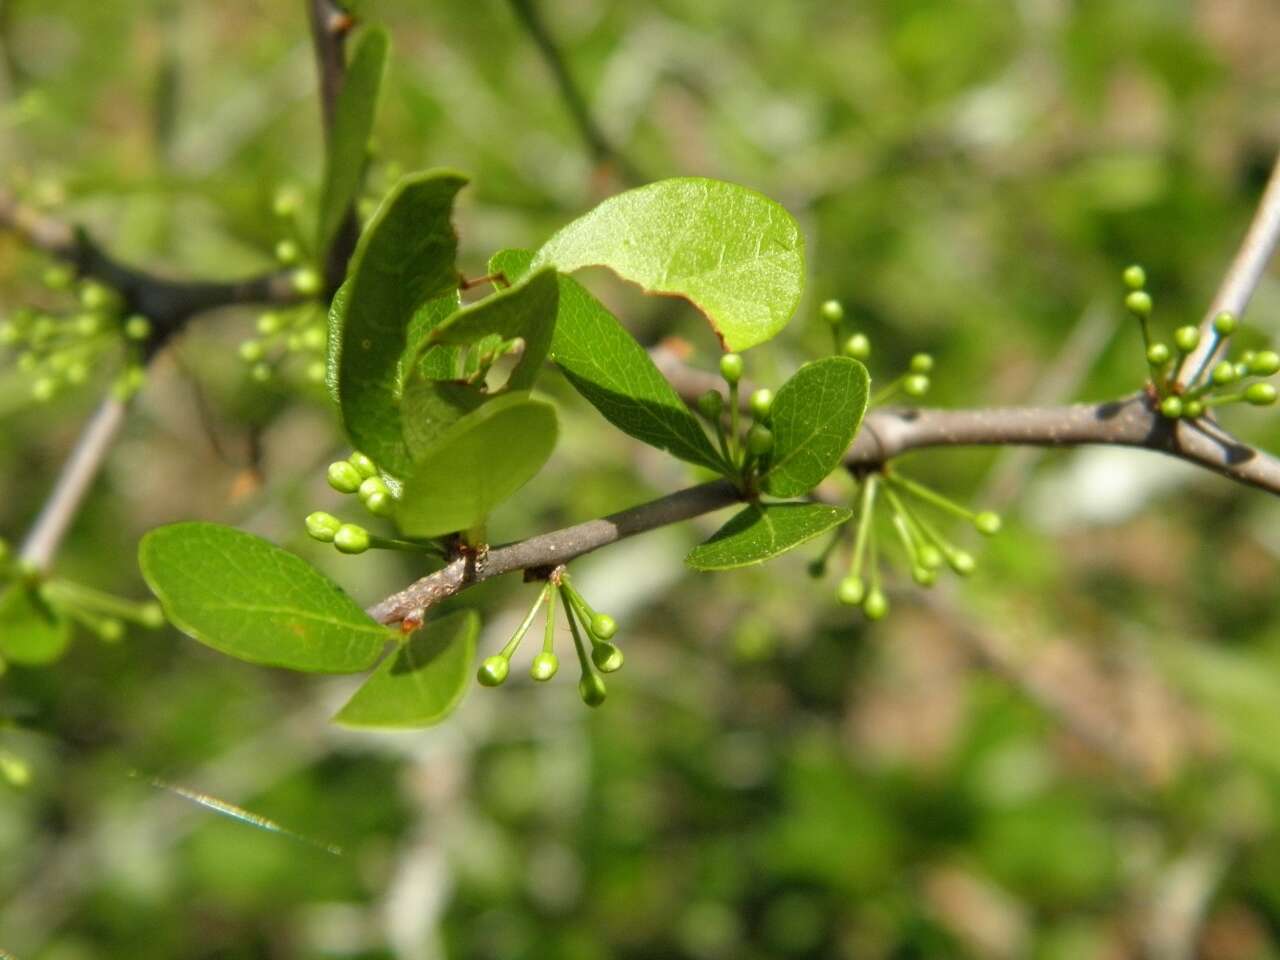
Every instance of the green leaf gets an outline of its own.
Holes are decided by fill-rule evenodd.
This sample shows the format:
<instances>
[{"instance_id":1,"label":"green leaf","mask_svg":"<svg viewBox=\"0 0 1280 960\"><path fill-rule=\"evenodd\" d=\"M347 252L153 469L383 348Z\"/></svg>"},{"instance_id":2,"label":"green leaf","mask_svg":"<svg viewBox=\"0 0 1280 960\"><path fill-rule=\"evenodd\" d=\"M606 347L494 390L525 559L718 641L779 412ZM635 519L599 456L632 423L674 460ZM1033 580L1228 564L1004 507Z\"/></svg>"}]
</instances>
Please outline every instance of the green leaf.
<instances>
[{"instance_id":1,"label":"green leaf","mask_svg":"<svg viewBox=\"0 0 1280 960\"><path fill-rule=\"evenodd\" d=\"M352 727L425 727L443 720L461 701L471 677L480 620L475 611L467 610L454 613L427 624L387 657L334 718L335 722Z\"/></svg>"},{"instance_id":2,"label":"green leaf","mask_svg":"<svg viewBox=\"0 0 1280 960\"><path fill-rule=\"evenodd\" d=\"M482 404L511 391L529 390L540 371L549 349L556 318L558 291L555 270L545 270L487 298L458 310L423 334L418 354L411 360L405 385L402 410L405 439L412 454L420 455L453 423ZM486 393L479 373L484 367L480 359L518 337L524 343L523 350L503 389Z\"/></svg>"},{"instance_id":3,"label":"green leaf","mask_svg":"<svg viewBox=\"0 0 1280 960\"><path fill-rule=\"evenodd\" d=\"M642 347L618 320L572 277L559 276L559 307L550 354L576 390L612 424L632 437L687 461L725 474L730 468L712 445L702 427ZM501 272L509 278L522 276L533 256L525 251L509 250L494 256L489 263L490 272Z\"/></svg>"},{"instance_id":4,"label":"green leaf","mask_svg":"<svg viewBox=\"0 0 1280 960\"><path fill-rule=\"evenodd\" d=\"M752 504L732 518L708 540L693 549L686 557L686 563L696 569L706 571L731 569L760 563L778 556L847 521L853 512L846 508L810 503L779 503L775 504Z\"/></svg>"},{"instance_id":5,"label":"green leaf","mask_svg":"<svg viewBox=\"0 0 1280 960\"><path fill-rule=\"evenodd\" d=\"M537 253L532 266L554 265L566 274L587 266L605 266L649 292L682 296L704 313L727 350L742 350L771 339L788 323L800 300L804 282L804 242L796 221L783 207L756 191L722 181L690 177L664 180L616 195L558 231Z\"/></svg>"},{"instance_id":6,"label":"green leaf","mask_svg":"<svg viewBox=\"0 0 1280 960\"><path fill-rule=\"evenodd\" d=\"M476 528L484 521L494 506L511 496L542 468L554 448L558 430L554 408L549 403L528 399L524 393L508 393L484 404L455 423L414 464L411 472L406 476L395 520L407 536L430 537Z\"/></svg>"},{"instance_id":7,"label":"green leaf","mask_svg":"<svg viewBox=\"0 0 1280 960\"><path fill-rule=\"evenodd\" d=\"M418 309L428 301L448 296L458 286L455 263L457 240L450 218L454 198L466 178L450 171L434 171L407 176L394 187L364 232L352 260L349 278L336 298L330 316L330 376L336 387L343 424L353 444L385 469L398 476L408 471L411 461L401 430L400 402L402 358L407 346L407 335Z\"/></svg>"},{"instance_id":8,"label":"green leaf","mask_svg":"<svg viewBox=\"0 0 1280 960\"><path fill-rule=\"evenodd\" d=\"M868 404L869 378L865 367L857 360L841 357L830 357L804 364L777 392L771 410L770 426L773 432L774 444L764 482L765 491L779 497L799 497L819 484L839 463L857 432Z\"/></svg>"},{"instance_id":9,"label":"green leaf","mask_svg":"<svg viewBox=\"0 0 1280 960\"><path fill-rule=\"evenodd\" d=\"M165 526L149 532L140 543L139 560L144 578L161 603L169 620L187 635L219 651L242 660L308 672L347 673L370 668L394 633L374 621L341 589L299 557L253 535L217 524L192 522Z\"/></svg>"},{"instance_id":10,"label":"green leaf","mask_svg":"<svg viewBox=\"0 0 1280 960\"><path fill-rule=\"evenodd\" d=\"M366 163L368 144L376 112L380 87L384 76L389 42L386 30L372 27L362 35L351 57L335 107L333 130L325 160L324 180L321 195L316 249L324 255L338 231L360 188Z\"/></svg>"},{"instance_id":11,"label":"green leaf","mask_svg":"<svg viewBox=\"0 0 1280 960\"><path fill-rule=\"evenodd\" d=\"M25 665L43 665L57 660L65 651L70 641L71 629L69 621L42 598L37 587L16 580L6 586L0 594L0 660Z\"/></svg>"}]
</instances>

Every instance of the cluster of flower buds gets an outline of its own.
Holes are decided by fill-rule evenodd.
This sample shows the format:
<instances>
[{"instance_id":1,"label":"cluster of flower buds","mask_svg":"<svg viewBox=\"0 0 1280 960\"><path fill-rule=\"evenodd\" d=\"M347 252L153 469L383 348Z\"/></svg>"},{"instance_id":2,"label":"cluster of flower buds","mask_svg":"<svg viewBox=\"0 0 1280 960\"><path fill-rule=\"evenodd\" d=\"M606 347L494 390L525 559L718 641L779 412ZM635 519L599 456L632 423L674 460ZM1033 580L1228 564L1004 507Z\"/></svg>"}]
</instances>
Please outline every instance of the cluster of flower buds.
<instances>
[{"instance_id":1,"label":"cluster of flower buds","mask_svg":"<svg viewBox=\"0 0 1280 960\"><path fill-rule=\"evenodd\" d=\"M847 574L838 584L837 597L844 605L861 606L868 619L879 620L888 614L889 603L882 587L880 567L880 544L887 532L878 529L877 506L884 506L892 538L898 543L915 582L922 586L932 586L941 567L949 567L959 576L968 576L976 568L974 557L945 537L919 508L924 505L967 522L984 535L993 535L1001 529L1001 517L992 511L971 511L934 490L889 468L868 474L860 477ZM830 558L840 544L848 540L847 525L836 533L821 556L810 565L810 572L815 578L824 575Z\"/></svg>"},{"instance_id":2,"label":"cluster of flower buds","mask_svg":"<svg viewBox=\"0 0 1280 960\"><path fill-rule=\"evenodd\" d=\"M238 349L240 357L247 366L252 379L260 383L271 382L295 360L306 382L316 384L323 383L326 375L325 353L327 346L327 330L323 312L316 303L307 303L296 307L264 311L257 319L256 336L242 341Z\"/></svg>"},{"instance_id":3,"label":"cluster of flower buds","mask_svg":"<svg viewBox=\"0 0 1280 960\"><path fill-rule=\"evenodd\" d=\"M901 394L913 400L924 398L931 386L930 376L934 366L934 358L928 353L917 353L911 358L907 370L878 391L870 400L873 405L885 403ZM846 332L845 327L845 311L840 301L829 299L822 303L819 309L819 315L831 328L835 352L841 355L866 362L871 354L871 343L863 332Z\"/></svg>"},{"instance_id":4,"label":"cluster of flower buds","mask_svg":"<svg viewBox=\"0 0 1280 960\"><path fill-rule=\"evenodd\" d=\"M1224 310L1215 316L1206 336L1212 338L1203 354L1205 360L1185 383L1177 376L1187 358L1201 346L1202 332L1196 325L1182 325L1173 332L1172 348L1164 342L1153 339L1150 322L1154 307L1153 299L1146 288L1146 272L1140 265L1130 265L1123 273L1126 309L1138 320L1143 339L1150 380L1161 413L1168 419L1197 419L1214 407L1237 403L1266 406L1276 403L1277 391L1274 385L1255 378L1268 378L1280 371L1280 354L1272 350L1245 350L1234 359L1223 358L1210 365L1210 359L1225 353L1228 340L1239 329L1238 317Z\"/></svg>"},{"instance_id":5,"label":"cluster of flower buds","mask_svg":"<svg viewBox=\"0 0 1280 960\"><path fill-rule=\"evenodd\" d=\"M744 368L742 357L734 352L722 356L719 366L720 372L728 388L727 410L724 395L717 389L708 390L697 399L696 408L712 428L721 456L745 477L760 467L772 452L774 439L768 424L774 397L771 390L763 388L754 391L747 402L752 422L743 434L742 430L740 397L739 390ZM727 431L724 418L727 412L729 421Z\"/></svg>"},{"instance_id":6,"label":"cluster of flower buds","mask_svg":"<svg viewBox=\"0 0 1280 960\"><path fill-rule=\"evenodd\" d=\"M326 479L331 488L344 495L355 495L369 513L376 517L387 518L393 515L399 488L383 475L373 461L363 453L354 452L346 459L333 462L326 469ZM344 522L332 514L317 510L304 519L308 535L319 542L332 544L342 554L357 555L372 549L386 549L443 556L444 550L439 542L432 540L410 540L384 537L373 534L358 524Z\"/></svg>"},{"instance_id":7,"label":"cluster of flower buds","mask_svg":"<svg viewBox=\"0 0 1280 960\"><path fill-rule=\"evenodd\" d=\"M125 313L123 300L115 290L95 280L77 281L73 269L59 264L50 266L44 273L44 285L57 292L75 294L75 304L57 312L20 307L0 323L0 345L15 352L17 369L30 378L31 398L40 403L49 402L66 389L85 384L104 356L123 343L126 363L113 388L125 399L139 389L143 381L143 350L153 333L152 324L145 316Z\"/></svg>"},{"instance_id":8,"label":"cluster of flower buds","mask_svg":"<svg viewBox=\"0 0 1280 960\"><path fill-rule=\"evenodd\" d=\"M485 658L478 671L478 681L485 686L497 686L506 681L510 671L510 662L543 605L547 605L542 648L532 661L530 674L535 681L549 681L558 671L559 661L554 649L557 600L562 600L580 668L579 695L586 704L594 707L604 702L607 691L602 675L618 670L625 660L621 649L612 642L618 628L614 617L595 611L572 583L567 573L559 569L544 585L534 603L511 638L498 653Z\"/></svg>"}]
</instances>

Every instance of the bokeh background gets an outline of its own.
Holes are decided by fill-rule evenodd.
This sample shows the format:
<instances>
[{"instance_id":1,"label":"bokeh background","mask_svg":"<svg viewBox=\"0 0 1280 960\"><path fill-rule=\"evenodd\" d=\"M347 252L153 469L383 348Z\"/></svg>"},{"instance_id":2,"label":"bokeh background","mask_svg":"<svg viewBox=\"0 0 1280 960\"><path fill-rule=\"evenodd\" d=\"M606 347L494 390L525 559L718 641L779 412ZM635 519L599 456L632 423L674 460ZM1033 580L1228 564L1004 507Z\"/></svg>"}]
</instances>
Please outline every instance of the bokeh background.
<instances>
[{"instance_id":1,"label":"bokeh background","mask_svg":"<svg viewBox=\"0 0 1280 960\"><path fill-rule=\"evenodd\" d=\"M1112 451L946 451L915 454L903 469L1007 516L971 581L921 592L897 575L890 619L873 627L833 601L835 579L810 581L802 555L736 575L689 575L679 558L715 521L648 534L574 565L587 596L620 619L628 660L597 712L578 703L569 668L548 688L474 689L445 726L424 732L356 734L326 724L353 685L241 665L166 629L107 644L83 634L61 662L0 677L0 751L30 782L0 785L0 947L25 960L256 958L835 957L1252 958L1280 956L1280 608L1277 604L1280 503L1152 454ZM929 403L968 405L1102 399L1133 391L1144 373L1136 332L1119 307L1123 265L1145 263L1162 330L1198 319L1231 257L1280 141L1280 9L1267 0L558 1L542 12L602 129L643 178L699 173L749 184L784 202L802 222L810 253L810 294L788 333L748 356L749 375L770 384L830 346L815 305L836 296L873 343L872 376L890 378L921 348L939 360ZM280 227L270 207L281 184L316 192L321 142L303 3L271 0L3 0L0 4L0 161L5 181L59 214L85 223L118 255L177 274L231 276L269 265ZM233 310L193 327L162 359L60 559L59 572L133 597L145 595L133 561L138 536L157 523L200 517L240 524L298 550L368 603L415 576L403 557L341 558L304 540L301 517L336 504L321 467L343 448L321 391L291 378L257 385L236 355L255 313ZM401 171L448 164L473 175L457 216L468 273L499 247L534 244L627 180L586 150L544 62L507 2L366 0L357 12L392 29L394 57L380 115L371 196ZM616 434L552 374L542 388L563 401L564 441L548 469L494 520L495 539L511 539L624 507L689 482L685 468ZM109 374L40 406L8 357L0 368L0 532L20 538ZM715 343L691 313L591 277L643 342L682 337L695 363L712 363ZM207 793L343 849L341 856L216 815L149 783L151 776ZM39 282L45 261L0 238L0 306L59 303ZM533 596L514 580L468 592L486 618L485 649L501 644ZM1277 331L1280 284L1263 282L1242 339L1261 344ZM1280 450L1280 417L1251 409L1226 415L1241 435Z\"/></svg>"}]
</instances>

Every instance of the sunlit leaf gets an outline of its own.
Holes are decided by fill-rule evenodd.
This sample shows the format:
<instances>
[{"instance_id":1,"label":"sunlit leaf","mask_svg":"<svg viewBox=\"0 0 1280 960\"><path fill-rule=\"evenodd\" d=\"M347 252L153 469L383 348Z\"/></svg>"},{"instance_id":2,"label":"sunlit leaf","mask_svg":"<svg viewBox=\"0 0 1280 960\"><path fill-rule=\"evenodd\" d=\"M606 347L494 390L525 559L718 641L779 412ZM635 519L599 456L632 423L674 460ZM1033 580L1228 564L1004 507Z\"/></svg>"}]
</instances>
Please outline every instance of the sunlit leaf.
<instances>
[{"instance_id":1,"label":"sunlit leaf","mask_svg":"<svg viewBox=\"0 0 1280 960\"><path fill-rule=\"evenodd\" d=\"M846 508L810 503L782 503L778 504L752 504L733 517L710 538L692 550L686 557L686 563L696 569L706 571L731 569L761 563L791 550L848 520L853 513Z\"/></svg>"}]
</instances>

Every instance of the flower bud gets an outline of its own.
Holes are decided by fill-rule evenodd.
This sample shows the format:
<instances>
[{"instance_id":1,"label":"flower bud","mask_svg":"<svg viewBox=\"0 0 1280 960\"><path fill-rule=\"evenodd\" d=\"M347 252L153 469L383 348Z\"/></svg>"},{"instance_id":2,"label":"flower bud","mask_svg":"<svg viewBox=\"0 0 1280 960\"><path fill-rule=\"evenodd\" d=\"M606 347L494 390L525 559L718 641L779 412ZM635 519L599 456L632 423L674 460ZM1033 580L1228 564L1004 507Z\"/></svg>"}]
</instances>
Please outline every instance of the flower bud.
<instances>
[{"instance_id":1,"label":"flower bud","mask_svg":"<svg viewBox=\"0 0 1280 960\"><path fill-rule=\"evenodd\" d=\"M480 684L490 687L495 687L502 684L506 680L509 673L509 663L507 659L499 655L493 655L485 659L478 670L477 677Z\"/></svg>"},{"instance_id":2,"label":"flower bud","mask_svg":"<svg viewBox=\"0 0 1280 960\"><path fill-rule=\"evenodd\" d=\"M1165 364L1170 359L1171 353L1167 345L1163 343L1155 342L1149 347L1146 354L1147 359L1149 363L1158 366Z\"/></svg>"},{"instance_id":3,"label":"flower bud","mask_svg":"<svg viewBox=\"0 0 1280 960\"><path fill-rule=\"evenodd\" d=\"M865 360L870 356L871 346L868 338L863 333L856 333L848 337L841 346L841 352L844 356L860 360Z\"/></svg>"},{"instance_id":4,"label":"flower bud","mask_svg":"<svg viewBox=\"0 0 1280 960\"><path fill-rule=\"evenodd\" d=\"M148 318L139 314L129 316L124 325L124 331L127 338L137 342L146 341L152 334L152 324Z\"/></svg>"},{"instance_id":5,"label":"flower bud","mask_svg":"<svg viewBox=\"0 0 1280 960\"><path fill-rule=\"evenodd\" d=\"M754 424L748 432L746 445L749 453L756 457L764 457L773 449L774 441L772 431L760 424Z\"/></svg>"},{"instance_id":6,"label":"flower bud","mask_svg":"<svg viewBox=\"0 0 1280 960\"><path fill-rule=\"evenodd\" d=\"M321 511L310 513L304 521L308 535L318 541L328 543L333 542L337 533L342 525L341 521L331 514Z\"/></svg>"},{"instance_id":7,"label":"flower bud","mask_svg":"<svg viewBox=\"0 0 1280 960\"><path fill-rule=\"evenodd\" d=\"M884 618L889 613L889 604L887 598L881 590L873 589L868 594L863 605L864 614L870 620L876 621Z\"/></svg>"},{"instance_id":8,"label":"flower bud","mask_svg":"<svg viewBox=\"0 0 1280 960\"><path fill-rule=\"evenodd\" d=\"M1270 350L1265 350L1257 352L1249 364L1249 372L1257 376L1271 376L1280 370L1280 354Z\"/></svg>"},{"instance_id":9,"label":"flower bud","mask_svg":"<svg viewBox=\"0 0 1280 960\"><path fill-rule=\"evenodd\" d=\"M364 454L357 451L352 453L348 459L349 463L357 470L362 477L370 477L378 474L378 469L372 460Z\"/></svg>"},{"instance_id":10,"label":"flower bud","mask_svg":"<svg viewBox=\"0 0 1280 960\"><path fill-rule=\"evenodd\" d=\"M1183 417L1190 419L1195 419L1201 416L1204 411L1203 403L1199 400L1190 400L1183 403Z\"/></svg>"},{"instance_id":11,"label":"flower bud","mask_svg":"<svg viewBox=\"0 0 1280 960\"><path fill-rule=\"evenodd\" d=\"M1177 419L1181 417L1183 412L1183 404L1181 398L1177 396L1168 396L1161 401L1160 410L1163 416L1170 419Z\"/></svg>"},{"instance_id":12,"label":"flower bud","mask_svg":"<svg viewBox=\"0 0 1280 960\"><path fill-rule=\"evenodd\" d=\"M903 382L903 389L906 394L914 398L918 398L924 396L928 391L930 387L930 380L928 376L921 374L913 374L906 377Z\"/></svg>"},{"instance_id":13,"label":"flower bud","mask_svg":"<svg viewBox=\"0 0 1280 960\"><path fill-rule=\"evenodd\" d=\"M1133 291L1141 290L1146 285L1146 277L1145 270L1139 265L1135 264L1127 267L1123 273L1123 280L1126 287Z\"/></svg>"},{"instance_id":14,"label":"flower bud","mask_svg":"<svg viewBox=\"0 0 1280 960\"><path fill-rule=\"evenodd\" d=\"M376 494L389 495L390 491L384 480L379 476L374 476L365 478L361 481L357 491L359 497L362 501L366 501L372 496Z\"/></svg>"},{"instance_id":15,"label":"flower bud","mask_svg":"<svg viewBox=\"0 0 1280 960\"><path fill-rule=\"evenodd\" d=\"M607 673L616 671L623 665L624 657L622 652L617 646L607 642L603 642L595 645L592 650L591 657L594 664L602 672Z\"/></svg>"},{"instance_id":16,"label":"flower bud","mask_svg":"<svg viewBox=\"0 0 1280 960\"><path fill-rule=\"evenodd\" d=\"M309 266L296 269L293 273L292 278L294 289L301 295L305 297L314 296L320 292L322 281L319 272Z\"/></svg>"},{"instance_id":17,"label":"flower bud","mask_svg":"<svg viewBox=\"0 0 1280 960\"><path fill-rule=\"evenodd\" d=\"M602 704L606 698L606 686L603 679L594 673L587 672L583 674L578 685L579 694L584 703L592 707L596 707Z\"/></svg>"},{"instance_id":18,"label":"flower bud","mask_svg":"<svg viewBox=\"0 0 1280 960\"><path fill-rule=\"evenodd\" d=\"M768 419L774 398L773 392L766 388L760 388L752 393L749 403L752 414L755 419L763 422Z\"/></svg>"},{"instance_id":19,"label":"flower bud","mask_svg":"<svg viewBox=\"0 0 1280 960\"><path fill-rule=\"evenodd\" d=\"M341 525L335 533L333 542L336 548L344 554L360 554L368 550L370 546L370 537L367 530L355 524L346 523Z\"/></svg>"},{"instance_id":20,"label":"flower bud","mask_svg":"<svg viewBox=\"0 0 1280 960\"><path fill-rule=\"evenodd\" d=\"M974 516L973 522L976 529L983 534L988 536L996 534L1002 528L1002 521L1000 516L996 513L992 511L983 511Z\"/></svg>"},{"instance_id":21,"label":"flower bud","mask_svg":"<svg viewBox=\"0 0 1280 960\"><path fill-rule=\"evenodd\" d=\"M247 363L257 363L262 360L264 353L264 349L261 341L249 339L244 341L239 344L238 351L240 358Z\"/></svg>"},{"instance_id":22,"label":"flower bud","mask_svg":"<svg viewBox=\"0 0 1280 960\"><path fill-rule=\"evenodd\" d=\"M1149 317L1153 308L1153 301L1149 294L1142 290L1136 290L1129 293L1125 299L1125 306L1133 314L1141 318Z\"/></svg>"},{"instance_id":23,"label":"flower bud","mask_svg":"<svg viewBox=\"0 0 1280 960\"><path fill-rule=\"evenodd\" d=\"M719 367L721 375L728 384L733 385L739 382L743 374L744 364L740 355L735 353L728 353L721 357Z\"/></svg>"},{"instance_id":24,"label":"flower bud","mask_svg":"<svg viewBox=\"0 0 1280 960\"><path fill-rule=\"evenodd\" d=\"M823 302L819 309L821 317L833 326L838 324L844 319L844 310L842 305L838 300L830 299Z\"/></svg>"},{"instance_id":25,"label":"flower bud","mask_svg":"<svg viewBox=\"0 0 1280 960\"><path fill-rule=\"evenodd\" d=\"M724 398L720 392L714 389L707 391L698 397L697 404L698 410L703 417L713 422L719 420L723 412Z\"/></svg>"},{"instance_id":26,"label":"flower bud","mask_svg":"<svg viewBox=\"0 0 1280 960\"><path fill-rule=\"evenodd\" d=\"M1235 315L1228 311L1222 311L1216 315L1213 322L1215 331L1222 337L1230 336L1238 328L1238 321Z\"/></svg>"},{"instance_id":27,"label":"flower bud","mask_svg":"<svg viewBox=\"0 0 1280 960\"><path fill-rule=\"evenodd\" d=\"M281 264L290 265L297 263L300 257L300 251L297 243L291 240L283 239L278 242L275 247L275 254L276 258Z\"/></svg>"},{"instance_id":28,"label":"flower bud","mask_svg":"<svg viewBox=\"0 0 1280 960\"><path fill-rule=\"evenodd\" d=\"M1224 360L1216 364L1213 369L1211 375L1211 380L1213 384L1220 386L1228 385L1234 382L1238 379L1236 368L1230 361Z\"/></svg>"},{"instance_id":29,"label":"flower bud","mask_svg":"<svg viewBox=\"0 0 1280 960\"><path fill-rule=\"evenodd\" d=\"M912 571L912 577L918 585L927 587L932 585L936 580L936 571L921 564L913 566Z\"/></svg>"},{"instance_id":30,"label":"flower bud","mask_svg":"<svg viewBox=\"0 0 1280 960\"><path fill-rule=\"evenodd\" d=\"M1174 344L1181 353L1190 353L1197 347L1200 341L1200 332L1198 328L1192 325L1185 325L1176 329L1174 335Z\"/></svg>"},{"instance_id":31,"label":"flower bud","mask_svg":"<svg viewBox=\"0 0 1280 960\"><path fill-rule=\"evenodd\" d=\"M860 577L848 576L841 580L837 589L837 597L840 603L849 606L857 606L861 604L866 594L864 582Z\"/></svg>"},{"instance_id":32,"label":"flower bud","mask_svg":"<svg viewBox=\"0 0 1280 960\"><path fill-rule=\"evenodd\" d=\"M283 318L277 311L268 311L261 314L258 318L256 324L256 328L259 334L263 336L270 336L279 332L283 327Z\"/></svg>"},{"instance_id":33,"label":"flower bud","mask_svg":"<svg viewBox=\"0 0 1280 960\"><path fill-rule=\"evenodd\" d=\"M1271 383L1254 383L1245 390L1244 397L1249 404L1257 406L1264 406L1274 404L1277 398L1277 390Z\"/></svg>"},{"instance_id":34,"label":"flower bud","mask_svg":"<svg viewBox=\"0 0 1280 960\"><path fill-rule=\"evenodd\" d=\"M947 557L949 564L955 573L962 576L967 576L971 574L976 567L976 562L972 554L962 550L953 550Z\"/></svg>"},{"instance_id":35,"label":"flower bud","mask_svg":"<svg viewBox=\"0 0 1280 960\"><path fill-rule=\"evenodd\" d=\"M329 484L334 490L344 494L356 493L360 488L364 478L358 469L350 461L336 461L328 466L326 477Z\"/></svg>"},{"instance_id":36,"label":"flower bud","mask_svg":"<svg viewBox=\"0 0 1280 960\"><path fill-rule=\"evenodd\" d=\"M388 493L376 492L363 499L363 504L368 511L375 516L387 518L393 516L395 509L395 499Z\"/></svg>"},{"instance_id":37,"label":"flower bud","mask_svg":"<svg viewBox=\"0 0 1280 960\"><path fill-rule=\"evenodd\" d=\"M597 637L603 640L609 640L616 635L618 627L614 618L608 614L596 613L592 618L589 627L590 631Z\"/></svg>"},{"instance_id":38,"label":"flower bud","mask_svg":"<svg viewBox=\"0 0 1280 960\"><path fill-rule=\"evenodd\" d=\"M549 680L558 672L559 662L557 657L553 652L545 651L535 656L531 666L530 674L534 680L544 682Z\"/></svg>"},{"instance_id":39,"label":"flower bud","mask_svg":"<svg viewBox=\"0 0 1280 960\"><path fill-rule=\"evenodd\" d=\"M910 365L911 372L919 374L926 374L932 371L934 364L934 358L929 353L917 353L911 358Z\"/></svg>"}]
</instances>

